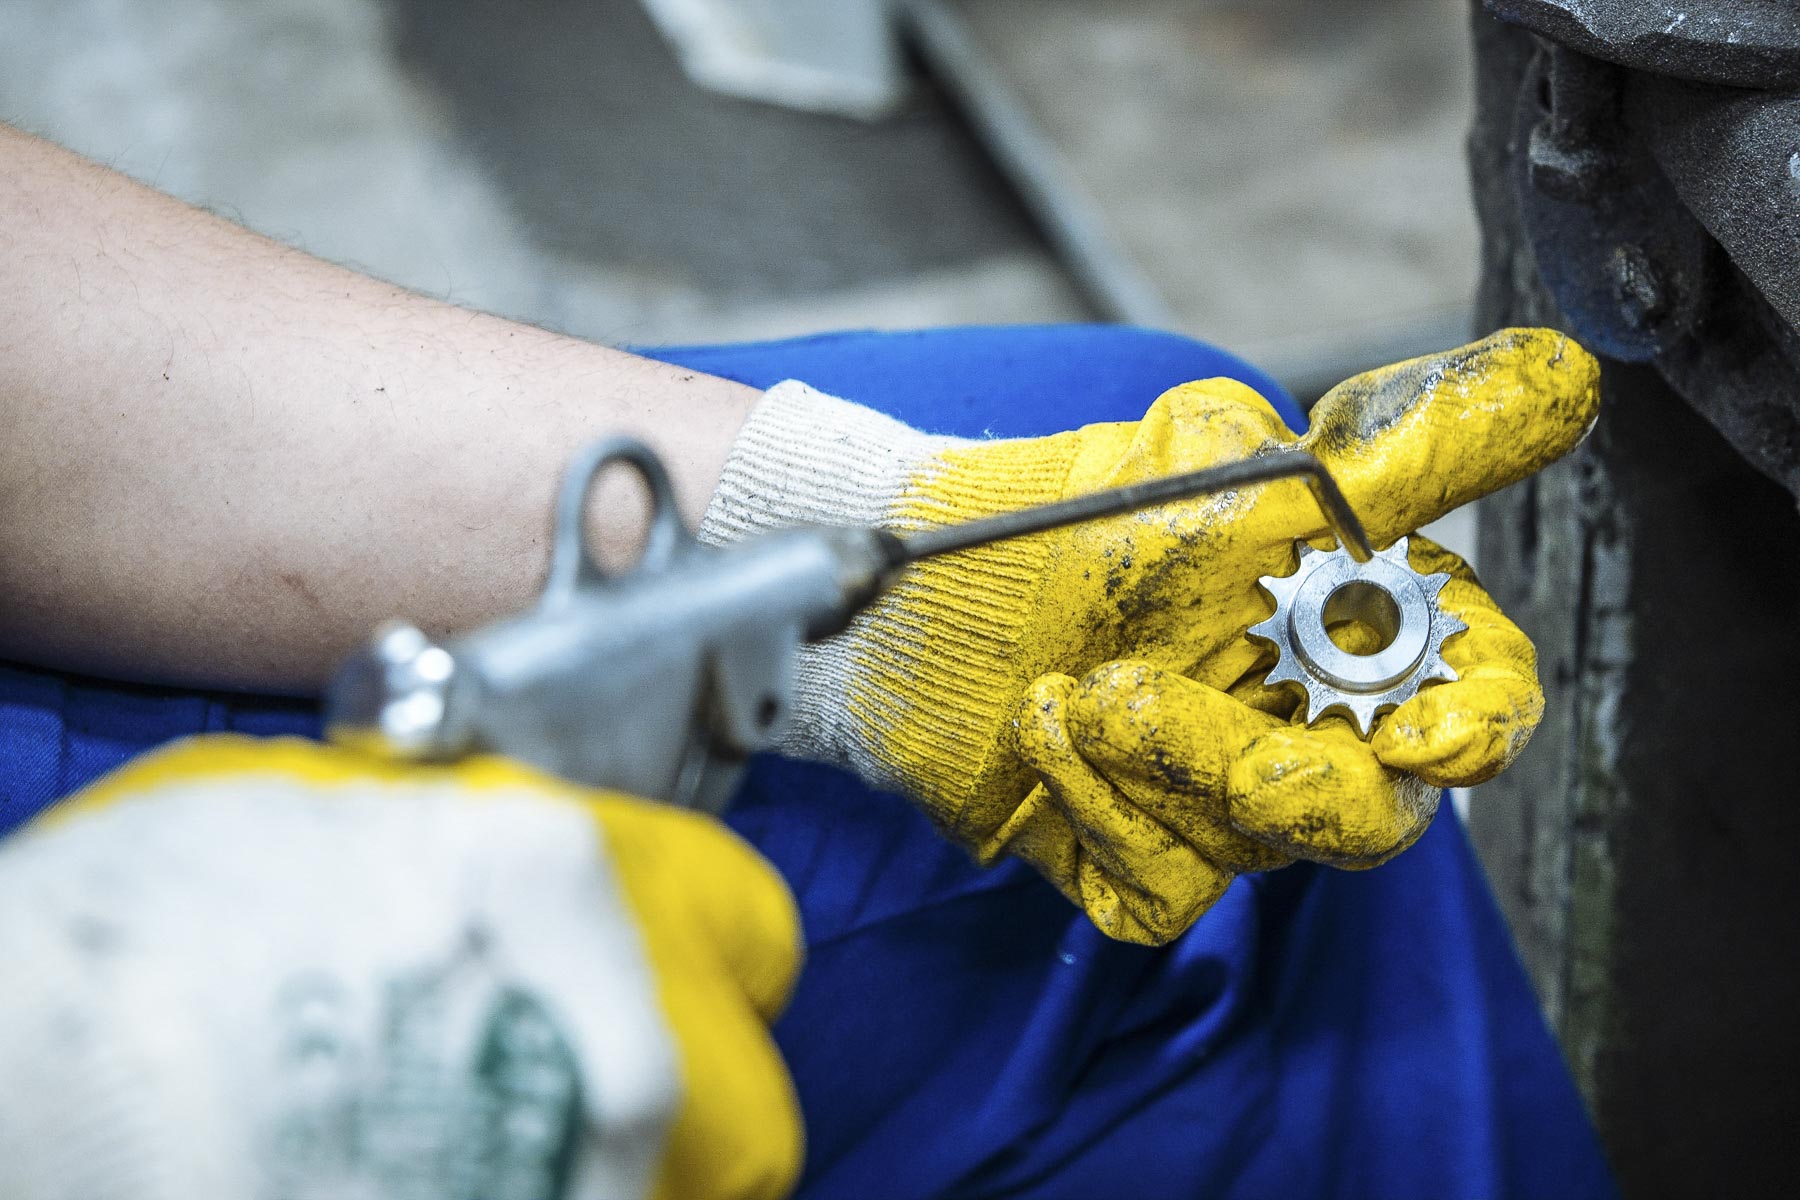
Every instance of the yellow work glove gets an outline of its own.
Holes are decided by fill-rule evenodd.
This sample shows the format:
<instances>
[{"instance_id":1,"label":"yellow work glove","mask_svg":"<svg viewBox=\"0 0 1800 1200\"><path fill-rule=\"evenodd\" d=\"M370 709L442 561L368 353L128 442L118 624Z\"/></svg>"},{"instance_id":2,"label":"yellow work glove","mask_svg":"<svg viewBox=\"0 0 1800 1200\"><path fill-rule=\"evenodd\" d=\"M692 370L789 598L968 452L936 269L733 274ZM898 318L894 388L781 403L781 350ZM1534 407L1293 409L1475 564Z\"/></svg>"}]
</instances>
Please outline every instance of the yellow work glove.
<instances>
[{"instance_id":1,"label":"yellow work glove","mask_svg":"<svg viewBox=\"0 0 1800 1200\"><path fill-rule=\"evenodd\" d=\"M801 1167L801 1133L795 1096L767 1026L785 1002L801 956L796 911L778 875L721 824L688 812L575 788L496 758L429 770L398 767L308 743L213 736L181 744L125 766L0 847L0 1080L0 1195L19 1200L54 1197L396 1196L770 1198L787 1194Z\"/></svg>"},{"instance_id":2,"label":"yellow work glove","mask_svg":"<svg viewBox=\"0 0 1800 1200\"><path fill-rule=\"evenodd\" d=\"M1114 938L1155 943L1176 937L1219 897L1236 872L1277 867L1298 857L1349 866L1375 865L1416 840L1434 814L1438 788L1491 778L1522 748L1543 707L1530 644L1497 610L1460 561L1421 538L1410 543L1415 567L1454 575L1439 602L1469 625L1443 652L1460 681L1431 687L1386 717L1369 743L1332 718L1311 729L1293 722L1296 697L1261 687L1275 652L1244 633L1273 610L1256 579L1296 568L1296 538L1322 538L1327 526L1303 482L1284 481L951 555L919 565L843 635L805 652L792 752L848 765L872 782L904 791L984 863L1009 853L1028 859ZM1140 422L1097 425L1045 438L993 441L935 438L791 382L769 391L739 438L702 532L717 540L796 522L874 523L905 531L960 521L1245 458L1297 444L1317 454L1336 478L1379 547L1562 456L1591 428L1598 402L1597 364L1581 347L1548 330L1507 330L1468 347L1372 372L1339 385L1314 409L1311 432L1297 441L1265 399L1225 378L1186 384L1159 397Z\"/></svg>"}]
</instances>

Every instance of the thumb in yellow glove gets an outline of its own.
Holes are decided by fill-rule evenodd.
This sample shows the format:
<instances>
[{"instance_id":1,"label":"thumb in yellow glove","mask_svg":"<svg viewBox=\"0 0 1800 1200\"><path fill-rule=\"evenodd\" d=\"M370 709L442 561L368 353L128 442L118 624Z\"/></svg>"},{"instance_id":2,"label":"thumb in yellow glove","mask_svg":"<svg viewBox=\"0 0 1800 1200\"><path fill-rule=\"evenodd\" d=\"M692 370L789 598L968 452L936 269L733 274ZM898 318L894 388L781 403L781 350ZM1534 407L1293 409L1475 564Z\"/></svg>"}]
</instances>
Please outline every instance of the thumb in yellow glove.
<instances>
[{"instance_id":1,"label":"thumb in yellow glove","mask_svg":"<svg viewBox=\"0 0 1800 1200\"><path fill-rule=\"evenodd\" d=\"M795 1097L767 1027L783 1005L800 963L793 902L776 873L720 824L687 812L572 787L497 758L412 770L308 743L210 736L146 756L94 785L0 847L0 956L13 967L0 1007L0 1193L9 1197L339 1195L766 1198L785 1196L799 1172L802 1139Z\"/></svg>"},{"instance_id":2,"label":"thumb in yellow glove","mask_svg":"<svg viewBox=\"0 0 1800 1200\"><path fill-rule=\"evenodd\" d=\"M1439 602L1470 626L1444 649L1460 681L1430 688L1385 719L1369 744L1330 719L1311 729L1293 724L1294 697L1260 686L1274 652L1244 634L1272 608L1256 579L1295 569L1295 538L1321 538L1326 526L1304 485L1291 480L965 552L920 565L844 635L804 655L793 751L850 766L872 782L904 791L983 862L1011 852L1032 862L1113 937L1159 943L1184 931L1240 871L1269 869L1301 856L1347 866L1374 865L1415 840L1434 814L1438 786L1488 778L1522 747L1542 707L1529 642L1497 611L1460 561L1420 538L1411 543L1414 566L1453 574ZM1598 400L1596 363L1581 348L1549 330L1507 330L1472 346L1358 376L1320 401L1309 434L1297 440L1266 401L1240 382L1218 379L1179 386L1158 399L1141 421L1099 425L1045 438L978 442L933 437L792 383L770 390L741 435L703 529L717 540L788 522L875 523L906 530L959 521L1301 445L1321 457L1381 546L1458 506L1528 475L1572 448L1592 425Z\"/></svg>"}]
</instances>

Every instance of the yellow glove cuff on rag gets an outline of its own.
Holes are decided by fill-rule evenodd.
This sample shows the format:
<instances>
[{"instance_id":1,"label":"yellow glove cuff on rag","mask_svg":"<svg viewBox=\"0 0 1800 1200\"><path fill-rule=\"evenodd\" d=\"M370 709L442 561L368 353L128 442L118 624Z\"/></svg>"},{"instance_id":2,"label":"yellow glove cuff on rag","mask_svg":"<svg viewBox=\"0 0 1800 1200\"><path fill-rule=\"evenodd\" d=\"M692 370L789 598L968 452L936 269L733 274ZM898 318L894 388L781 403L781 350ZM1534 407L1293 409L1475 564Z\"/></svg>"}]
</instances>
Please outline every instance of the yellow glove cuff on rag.
<instances>
[{"instance_id":1,"label":"yellow glove cuff on rag","mask_svg":"<svg viewBox=\"0 0 1800 1200\"><path fill-rule=\"evenodd\" d=\"M0 1001L0 1196L22 1199L69 1196L448 1195L611 1196L649 1200L774 1200L789 1193L803 1161L799 1106L770 1030L800 969L800 931L793 901L778 873L722 824L692 812L572 786L501 758L415 768L298 740L215 735L172 744L110 774L0 846L0 957L23 966Z\"/></svg>"}]
</instances>

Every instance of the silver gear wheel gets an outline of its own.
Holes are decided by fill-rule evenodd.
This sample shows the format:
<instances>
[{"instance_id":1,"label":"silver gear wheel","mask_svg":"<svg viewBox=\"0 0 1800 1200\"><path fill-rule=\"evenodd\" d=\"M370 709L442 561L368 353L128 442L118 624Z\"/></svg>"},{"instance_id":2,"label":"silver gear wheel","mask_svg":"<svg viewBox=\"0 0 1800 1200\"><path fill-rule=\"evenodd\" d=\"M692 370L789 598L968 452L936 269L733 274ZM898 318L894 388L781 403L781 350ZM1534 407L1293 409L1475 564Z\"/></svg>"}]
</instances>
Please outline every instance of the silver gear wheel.
<instances>
[{"instance_id":1,"label":"silver gear wheel","mask_svg":"<svg viewBox=\"0 0 1800 1200\"><path fill-rule=\"evenodd\" d=\"M1416 695L1427 682L1456 680L1457 674L1441 658L1445 639L1468 628L1464 622L1439 608L1438 595L1451 578L1445 573L1422 575L1407 560L1407 537L1360 564L1343 547L1325 552L1299 542L1299 568L1291 575L1261 577L1258 582L1276 602L1274 614L1247 630L1249 635L1275 644L1279 657L1265 685L1296 684L1305 692L1304 718L1309 726L1328 714L1347 715L1361 737L1367 738L1377 717ZM1382 649L1370 654L1354 654L1340 648L1329 637L1326 627L1351 618L1363 622L1382 638Z\"/></svg>"}]
</instances>

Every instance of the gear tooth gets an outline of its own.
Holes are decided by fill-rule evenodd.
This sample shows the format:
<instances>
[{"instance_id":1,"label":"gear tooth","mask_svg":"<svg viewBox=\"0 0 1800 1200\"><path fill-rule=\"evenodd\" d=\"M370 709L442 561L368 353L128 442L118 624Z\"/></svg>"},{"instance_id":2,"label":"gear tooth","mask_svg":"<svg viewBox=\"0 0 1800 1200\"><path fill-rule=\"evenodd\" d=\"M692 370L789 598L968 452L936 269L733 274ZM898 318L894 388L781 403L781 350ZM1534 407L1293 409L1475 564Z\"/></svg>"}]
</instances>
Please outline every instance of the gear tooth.
<instances>
[{"instance_id":1,"label":"gear tooth","mask_svg":"<svg viewBox=\"0 0 1800 1200\"><path fill-rule=\"evenodd\" d=\"M1402 537L1376 555L1405 571L1427 594L1429 623L1425 653L1411 674L1391 688L1374 694L1345 692L1328 685L1305 668L1286 639L1287 623L1294 610L1294 600L1312 573L1334 563L1352 561L1348 548L1342 545L1325 552L1303 542L1295 542L1300 562L1289 575L1260 577L1257 582L1274 601L1274 613L1249 628L1246 633L1277 646L1277 659L1264 678L1265 687L1297 687L1302 700L1295 719L1311 727L1328 716L1342 716L1356 731L1359 738L1368 740L1382 716L1416 696L1428 684L1453 681L1458 677L1442 656L1444 640L1468 629L1467 623L1437 606L1437 596L1453 577L1444 571L1424 575L1412 568L1409 557L1411 537Z\"/></svg>"},{"instance_id":2,"label":"gear tooth","mask_svg":"<svg viewBox=\"0 0 1800 1200\"><path fill-rule=\"evenodd\" d=\"M1284 572L1278 576L1264 576L1265 579L1287 579L1291 584L1307 574L1307 552L1311 548L1304 542L1291 542L1291 548L1294 553L1294 569Z\"/></svg>"},{"instance_id":3,"label":"gear tooth","mask_svg":"<svg viewBox=\"0 0 1800 1200\"><path fill-rule=\"evenodd\" d=\"M1344 711L1347 706L1343 697L1337 694L1327 695L1314 694L1309 686L1310 703L1308 708L1307 721L1308 726L1315 724L1331 713Z\"/></svg>"},{"instance_id":4,"label":"gear tooth","mask_svg":"<svg viewBox=\"0 0 1800 1200\"><path fill-rule=\"evenodd\" d=\"M1278 580L1290 586L1295 586L1308 570L1305 560L1305 555L1297 556L1295 568L1286 572L1275 573L1262 577L1271 580Z\"/></svg>"},{"instance_id":5,"label":"gear tooth","mask_svg":"<svg viewBox=\"0 0 1800 1200\"><path fill-rule=\"evenodd\" d=\"M1339 697L1324 705L1317 707L1316 711L1309 715L1308 725L1314 725L1327 716L1338 716L1347 720L1360 731L1361 716L1356 705L1348 699Z\"/></svg>"},{"instance_id":6,"label":"gear tooth","mask_svg":"<svg viewBox=\"0 0 1800 1200\"><path fill-rule=\"evenodd\" d=\"M1467 631L1465 629L1445 631L1441 633L1434 633L1427 646L1427 654L1432 657L1442 659L1445 642L1451 637L1458 633Z\"/></svg>"}]
</instances>

